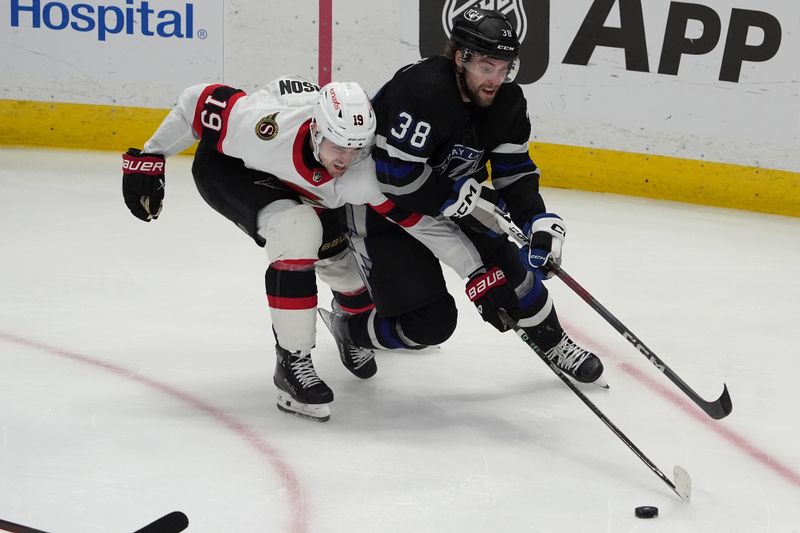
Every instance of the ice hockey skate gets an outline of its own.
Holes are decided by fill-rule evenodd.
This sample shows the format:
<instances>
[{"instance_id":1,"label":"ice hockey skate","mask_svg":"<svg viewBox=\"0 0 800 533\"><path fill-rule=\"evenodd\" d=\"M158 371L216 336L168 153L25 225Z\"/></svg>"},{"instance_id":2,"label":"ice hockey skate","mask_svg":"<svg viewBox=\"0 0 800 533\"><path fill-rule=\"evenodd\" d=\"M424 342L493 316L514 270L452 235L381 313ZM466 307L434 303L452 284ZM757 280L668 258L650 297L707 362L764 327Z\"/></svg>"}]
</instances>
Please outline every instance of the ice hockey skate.
<instances>
[{"instance_id":1,"label":"ice hockey skate","mask_svg":"<svg viewBox=\"0 0 800 533\"><path fill-rule=\"evenodd\" d=\"M333 311L328 311L319 307L318 311L323 321L334 337L343 365L353 374L362 379L367 379L376 374L377 368L373 350L357 346L351 339L347 326L347 320L348 314L335 308L335 305Z\"/></svg>"},{"instance_id":2,"label":"ice hockey skate","mask_svg":"<svg viewBox=\"0 0 800 533\"><path fill-rule=\"evenodd\" d=\"M591 352L579 346L564 332L558 344L546 352L547 358L557 366L562 371L577 381L584 383L594 383L599 380L603 372L603 365L599 358ZM608 387L604 382L599 382L598 385Z\"/></svg>"},{"instance_id":3,"label":"ice hockey skate","mask_svg":"<svg viewBox=\"0 0 800 533\"><path fill-rule=\"evenodd\" d=\"M312 362L310 351L290 352L276 344L277 362L273 381L278 389L277 407L282 411L302 417L317 421L324 422L330 419L330 410L328 405L333 401L333 392L317 375Z\"/></svg>"}]
</instances>

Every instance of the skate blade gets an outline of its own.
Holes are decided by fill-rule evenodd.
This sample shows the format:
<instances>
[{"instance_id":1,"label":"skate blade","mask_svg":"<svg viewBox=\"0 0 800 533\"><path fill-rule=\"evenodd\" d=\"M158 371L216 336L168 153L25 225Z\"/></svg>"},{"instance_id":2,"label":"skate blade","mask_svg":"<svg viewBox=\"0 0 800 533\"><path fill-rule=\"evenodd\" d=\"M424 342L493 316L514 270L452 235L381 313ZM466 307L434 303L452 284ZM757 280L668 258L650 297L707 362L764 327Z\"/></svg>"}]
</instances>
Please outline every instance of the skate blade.
<instances>
[{"instance_id":1,"label":"skate blade","mask_svg":"<svg viewBox=\"0 0 800 533\"><path fill-rule=\"evenodd\" d=\"M331 324L331 312L323 308L318 308L318 313L328 330L332 333Z\"/></svg>"},{"instance_id":2,"label":"skate blade","mask_svg":"<svg viewBox=\"0 0 800 533\"><path fill-rule=\"evenodd\" d=\"M327 422L330 418L330 411L329 404L307 404L299 402L294 399L288 394L282 392L279 393L276 405L280 411L298 416L298 417L320 422Z\"/></svg>"},{"instance_id":3,"label":"skate blade","mask_svg":"<svg viewBox=\"0 0 800 533\"><path fill-rule=\"evenodd\" d=\"M601 388L605 390L609 390L610 388L609 384L602 375L596 380L592 382L583 382L577 379L570 374L565 372L561 371L564 375L568 377L572 382L581 388L587 387L590 389L596 387Z\"/></svg>"}]
</instances>

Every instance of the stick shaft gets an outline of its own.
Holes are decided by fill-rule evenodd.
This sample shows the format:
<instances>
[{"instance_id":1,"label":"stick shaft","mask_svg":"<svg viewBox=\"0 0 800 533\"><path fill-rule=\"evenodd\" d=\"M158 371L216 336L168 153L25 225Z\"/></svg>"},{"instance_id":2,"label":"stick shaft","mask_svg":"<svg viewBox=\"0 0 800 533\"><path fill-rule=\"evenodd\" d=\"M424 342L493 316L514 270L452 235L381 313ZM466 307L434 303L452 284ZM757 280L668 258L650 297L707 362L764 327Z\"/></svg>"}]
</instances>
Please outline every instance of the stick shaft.
<instances>
[{"instance_id":1,"label":"stick shaft","mask_svg":"<svg viewBox=\"0 0 800 533\"><path fill-rule=\"evenodd\" d=\"M554 271L557 277L561 280L599 314L649 361L671 381L688 397L707 414L714 419L720 419L726 417L732 410L732 402L726 385L723 383L723 391L719 398L713 401L706 401L687 384L662 360L606 308L560 266L550 262L547 267ZM491 209L500 228L519 245L526 245L526 237L513 222L508 214L497 208L487 201L481 200L479 204L482 209Z\"/></svg>"},{"instance_id":2,"label":"stick shaft","mask_svg":"<svg viewBox=\"0 0 800 533\"><path fill-rule=\"evenodd\" d=\"M559 378L593 412L632 452L676 494L682 499L688 501L688 494L685 498L672 481L591 401L578 388L555 364L548 359L546 355L527 334L506 312L501 310L500 314L503 319L515 332Z\"/></svg>"}]
</instances>

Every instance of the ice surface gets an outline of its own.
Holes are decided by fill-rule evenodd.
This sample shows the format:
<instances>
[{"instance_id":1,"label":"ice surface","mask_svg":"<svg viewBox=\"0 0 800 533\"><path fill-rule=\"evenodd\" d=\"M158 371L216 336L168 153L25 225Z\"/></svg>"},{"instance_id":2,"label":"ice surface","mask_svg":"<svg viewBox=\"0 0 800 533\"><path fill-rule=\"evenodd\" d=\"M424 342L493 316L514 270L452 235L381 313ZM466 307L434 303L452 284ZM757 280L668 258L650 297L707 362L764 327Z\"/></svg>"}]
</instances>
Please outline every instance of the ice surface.
<instances>
[{"instance_id":1,"label":"ice surface","mask_svg":"<svg viewBox=\"0 0 800 533\"><path fill-rule=\"evenodd\" d=\"M734 412L721 422L710 419L558 279L547 281L564 324L575 339L596 350L605 362L611 390L582 390L668 477L677 463L692 475L692 503L685 504L635 456L512 333L498 334L480 319L463 293L463 282L448 272L448 281L461 309L458 330L444 346L423 352L378 353L379 374L367 381L356 380L339 362L332 338L320 322L314 358L319 373L335 391L331 422L320 424L281 414L274 405L272 338L262 282L267 256L248 237L204 204L194 187L187 157L168 161L166 208L158 221L146 224L130 216L121 199L119 154L5 148L0 159L0 518L55 533L131 532L175 509L189 515L191 532L615 532L800 532L800 421L795 390L800 338L800 219L550 188L543 190L549 209L563 215L569 230L563 266L703 397L714 400L728 384ZM647 522L634 517L635 506L657 505L660 516Z\"/></svg>"}]
</instances>

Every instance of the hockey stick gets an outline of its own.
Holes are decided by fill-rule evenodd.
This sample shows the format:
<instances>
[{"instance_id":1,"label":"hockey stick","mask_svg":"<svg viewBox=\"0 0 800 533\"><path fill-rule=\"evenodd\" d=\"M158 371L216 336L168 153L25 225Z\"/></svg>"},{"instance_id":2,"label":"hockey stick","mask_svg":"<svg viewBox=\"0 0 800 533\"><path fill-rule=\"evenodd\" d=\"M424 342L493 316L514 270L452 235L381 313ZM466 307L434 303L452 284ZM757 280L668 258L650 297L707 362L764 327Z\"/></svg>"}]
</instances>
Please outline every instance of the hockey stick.
<instances>
[{"instance_id":1,"label":"hockey stick","mask_svg":"<svg viewBox=\"0 0 800 533\"><path fill-rule=\"evenodd\" d=\"M592 296L589 292L563 270L560 266L550 262L548 266L561 280L599 314L669 379L709 416L715 419L722 419L732 412L732 402L726 385L723 383L723 392L719 398L710 402L704 399L690 387L668 366L618 319ZM524 245L527 241L527 237L513 222L508 214L484 199L478 201L483 209L494 213L494 217L501 229L520 245Z\"/></svg>"},{"instance_id":2,"label":"hockey stick","mask_svg":"<svg viewBox=\"0 0 800 533\"><path fill-rule=\"evenodd\" d=\"M187 516L183 513L179 511L175 511L164 516L133 533L179 533L185 530L189 524ZM12 533L47 533L47 532L30 527L0 519L0 531Z\"/></svg>"},{"instance_id":3,"label":"hockey stick","mask_svg":"<svg viewBox=\"0 0 800 533\"><path fill-rule=\"evenodd\" d=\"M133 533L179 533L185 530L189 524L188 517L183 513L179 511L174 511L145 526Z\"/></svg>"},{"instance_id":4,"label":"hockey stick","mask_svg":"<svg viewBox=\"0 0 800 533\"><path fill-rule=\"evenodd\" d=\"M0 519L0 531L12 533L47 533L47 532L11 522Z\"/></svg>"},{"instance_id":5,"label":"hockey stick","mask_svg":"<svg viewBox=\"0 0 800 533\"><path fill-rule=\"evenodd\" d=\"M583 394L578 388L553 362L549 360L544 352L527 334L502 308L499 312L502 319L539 357L593 412L607 427L631 449L636 456L641 460L665 483L684 501L689 502L691 493L691 479L687 471L677 464L673 467L674 482L670 479L612 422L604 415L600 409Z\"/></svg>"}]
</instances>

